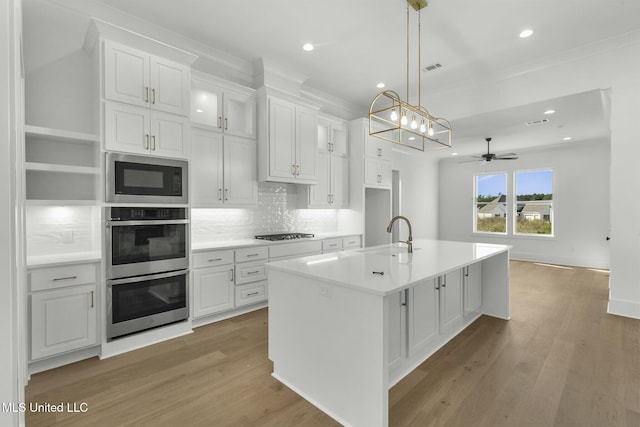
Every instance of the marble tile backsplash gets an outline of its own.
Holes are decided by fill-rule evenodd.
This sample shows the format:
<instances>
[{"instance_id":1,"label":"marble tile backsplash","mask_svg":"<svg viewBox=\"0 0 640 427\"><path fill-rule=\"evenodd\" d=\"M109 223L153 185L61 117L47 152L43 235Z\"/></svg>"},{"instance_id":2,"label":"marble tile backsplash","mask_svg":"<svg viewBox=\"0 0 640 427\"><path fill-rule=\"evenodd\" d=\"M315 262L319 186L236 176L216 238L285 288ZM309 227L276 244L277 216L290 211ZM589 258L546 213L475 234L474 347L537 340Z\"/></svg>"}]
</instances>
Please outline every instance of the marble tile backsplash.
<instances>
[{"instance_id":1,"label":"marble tile backsplash","mask_svg":"<svg viewBox=\"0 0 640 427\"><path fill-rule=\"evenodd\" d=\"M36 256L56 254L61 255L66 254L90 252L100 252L101 246L100 213L98 207L88 206L29 206L26 210L26 234L27 256Z\"/></svg>"},{"instance_id":2,"label":"marble tile backsplash","mask_svg":"<svg viewBox=\"0 0 640 427\"><path fill-rule=\"evenodd\" d=\"M225 240L246 239L258 234L285 232L299 232L320 233L338 231L338 209L297 209L298 197L297 186L293 184L273 183L259 183L258 203L256 207L244 209L191 209L191 239L194 244ZM28 206L26 210L26 232L27 256L59 255L89 252L100 252L102 248L102 235L101 208L94 206Z\"/></svg>"},{"instance_id":3,"label":"marble tile backsplash","mask_svg":"<svg viewBox=\"0 0 640 427\"><path fill-rule=\"evenodd\" d=\"M302 232L319 233L336 231L338 227L338 215L336 209L297 209L298 195L296 184L261 182L258 188L258 204L256 208L238 209L192 209L191 226L191 237L194 244L225 240L230 240L251 238L257 234L284 232Z\"/></svg>"}]
</instances>

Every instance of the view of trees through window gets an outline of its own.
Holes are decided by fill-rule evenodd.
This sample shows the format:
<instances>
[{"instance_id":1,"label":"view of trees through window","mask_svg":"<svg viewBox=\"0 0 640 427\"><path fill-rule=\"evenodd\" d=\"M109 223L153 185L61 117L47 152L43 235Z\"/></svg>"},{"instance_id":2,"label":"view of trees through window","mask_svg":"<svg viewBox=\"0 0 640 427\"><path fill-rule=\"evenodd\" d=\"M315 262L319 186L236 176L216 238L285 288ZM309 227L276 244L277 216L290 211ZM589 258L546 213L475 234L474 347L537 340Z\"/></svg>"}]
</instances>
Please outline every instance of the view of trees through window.
<instances>
[{"instance_id":1,"label":"view of trees through window","mask_svg":"<svg viewBox=\"0 0 640 427\"><path fill-rule=\"evenodd\" d=\"M516 191L516 212L515 233L520 234L530 234L553 235L553 187L552 182L553 178L553 174L551 170L538 170L536 171L524 171L516 172L515 179Z\"/></svg>"},{"instance_id":2,"label":"view of trees through window","mask_svg":"<svg viewBox=\"0 0 640 427\"><path fill-rule=\"evenodd\" d=\"M475 232L482 232L506 233L507 201L507 175L503 173L501 174L481 174L476 176L476 181L475 185L476 193L476 211Z\"/></svg>"},{"instance_id":3,"label":"view of trees through window","mask_svg":"<svg viewBox=\"0 0 640 427\"><path fill-rule=\"evenodd\" d=\"M514 171L515 206L512 206L507 196L507 173L489 174L479 174L475 176L475 198L476 202L474 232L507 233L507 217L513 214L513 234L546 235L553 235L553 170L536 170L532 171Z\"/></svg>"}]
</instances>

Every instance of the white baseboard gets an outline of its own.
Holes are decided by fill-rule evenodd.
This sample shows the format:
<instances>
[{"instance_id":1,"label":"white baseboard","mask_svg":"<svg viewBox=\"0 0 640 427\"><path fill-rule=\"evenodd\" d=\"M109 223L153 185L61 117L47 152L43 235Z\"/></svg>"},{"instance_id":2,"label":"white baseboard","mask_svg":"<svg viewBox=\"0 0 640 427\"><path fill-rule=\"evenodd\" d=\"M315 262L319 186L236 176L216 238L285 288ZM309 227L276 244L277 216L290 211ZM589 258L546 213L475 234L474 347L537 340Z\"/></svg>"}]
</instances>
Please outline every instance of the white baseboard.
<instances>
[{"instance_id":1,"label":"white baseboard","mask_svg":"<svg viewBox=\"0 0 640 427\"><path fill-rule=\"evenodd\" d=\"M636 319L640 319L640 302L610 299L608 304L607 313Z\"/></svg>"}]
</instances>

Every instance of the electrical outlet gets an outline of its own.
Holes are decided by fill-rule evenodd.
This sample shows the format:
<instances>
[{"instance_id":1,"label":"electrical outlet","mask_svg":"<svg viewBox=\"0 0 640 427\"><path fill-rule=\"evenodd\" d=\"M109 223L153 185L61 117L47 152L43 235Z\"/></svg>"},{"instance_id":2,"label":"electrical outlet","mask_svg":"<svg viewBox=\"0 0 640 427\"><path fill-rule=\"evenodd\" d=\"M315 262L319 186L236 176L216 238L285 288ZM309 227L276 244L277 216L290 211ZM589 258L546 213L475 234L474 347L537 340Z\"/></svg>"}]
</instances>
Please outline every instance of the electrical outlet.
<instances>
[{"instance_id":1,"label":"electrical outlet","mask_svg":"<svg viewBox=\"0 0 640 427\"><path fill-rule=\"evenodd\" d=\"M329 298L331 298L331 289L327 286L320 286L319 289L319 294L322 296Z\"/></svg>"},{"instance_id":2,"label":"electrical outlet","mask_svg":"<svg viewBox=\"0 0 640 427\"><path fill-rule=\"evenodd\" d=\"M72 243L74 239L73 233L73 229L65 229L61 231L61 239L63 243Z\"/></svg>"}]
</instances>

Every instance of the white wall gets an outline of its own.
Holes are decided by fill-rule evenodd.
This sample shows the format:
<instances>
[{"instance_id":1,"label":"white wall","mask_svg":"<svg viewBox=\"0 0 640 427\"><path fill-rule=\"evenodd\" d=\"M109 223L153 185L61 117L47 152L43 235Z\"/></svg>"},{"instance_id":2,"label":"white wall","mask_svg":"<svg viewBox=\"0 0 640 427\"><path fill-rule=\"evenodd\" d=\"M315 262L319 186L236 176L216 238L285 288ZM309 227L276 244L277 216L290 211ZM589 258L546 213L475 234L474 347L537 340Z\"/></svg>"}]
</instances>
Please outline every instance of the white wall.
<instances>
[{"instance_id":1,"label":"white wall","mask_svg":"<svg viewBox=\"0 0 640 427\"><path fill-rule=\"evenodd\" d=\"M431 239L438 239L438 163L429 152L423 152L410 149L401 148L393 150L392 169L400 172L400 215L406 216L411 222L414 239L422 238ZM402 222L398 239L405 240L409 231Z\"/></svg>"},{"instance_id":2,"label":"white wall","mask_svg":"<svg viewBox=\"0 0 640 427\"><path fill-rule=\"evenodd\" d=\"M610 268L609 247L606 237L609 232L609 142L601 141L573 141L561 147L519 153L520 159L512 161L497 161L483 164L478 162L462 163L452 159L443 160L440 164L439 185L440 239L508 244L513 246L510 256L515 259L600 268ZM553 169L554 189L553 197L554 209L554 237L533 237L501 236L473 233L474 199L474 174L508 172L508 193L511 201L514 195L513 184L513 170Z\"/></svg>"},{"instance_id":3,"label":"white wall","mask_svg":"<svg viewBox=\"0 0 640 427\"><path fill-rule=\"evenodd\" d=\"M16 139L22 129L19 124L21 119L21 89L19 85L19 61L20 7L20 0L10 0L1 3L0 16L0 82L0 125L0 170L2 174L0 181L0 241L5 242L0 248L0 271L2 276L0 288L0 340L3 344L0 351L0 402L17 404L24 399L22 374L24 373L24 363L21 357L21 332L25 326L19 320L24 311L18 307L25 302L19 295L17 267L18 259L16 241L15 223L17 210L15 205L16 163ZM24 420L24 416L14 412L0 411L0 425L19 425L20 420Z\"/></svg>"},{"instance_id":4,"label":"white wall","mask_svg":"<svg viewBox=\"0 0 640 427\"><path fill-rule=\"evenodd\" d=\"M611 225L610 260L611 266L609 312L630 317L640 318L640 233L640 197L635 197L639 190L640 172L637 163L640 152L637 116L640 106L640 32L628 34L626 41L609 40L595 47L602 48L600 53L580 56L578 51L575 58L555 58L560 61L532 67L528 72L516 73L499 81L485 82L480 86L466 87L462 86L431 94L431 108L442 116L453 119L598 89L611 89L611 117L610 212Z\"/></svg>"}]
</instances>

